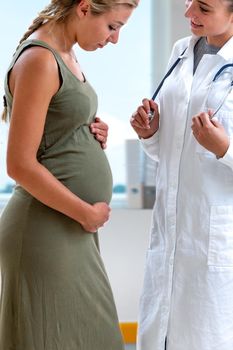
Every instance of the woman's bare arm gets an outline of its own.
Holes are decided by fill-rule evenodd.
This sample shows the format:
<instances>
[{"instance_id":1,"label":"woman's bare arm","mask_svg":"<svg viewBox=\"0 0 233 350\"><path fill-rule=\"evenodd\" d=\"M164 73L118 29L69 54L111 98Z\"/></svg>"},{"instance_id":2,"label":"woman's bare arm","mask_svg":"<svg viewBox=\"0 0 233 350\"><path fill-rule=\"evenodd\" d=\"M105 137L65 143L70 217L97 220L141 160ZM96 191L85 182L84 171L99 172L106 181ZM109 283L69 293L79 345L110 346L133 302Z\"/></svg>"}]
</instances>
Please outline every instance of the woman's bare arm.
<instances>
[{"instance_id":1,"label":"woman's bare arm","mask_svg":"<svg viewBox=\"0 0 233 350\"><path fill-rule=\"evenodd\" d=\"M10 87L13 97L13 101L7 155L7 167L9 176L13 178L18 183L36 198L46 205L62 213L79 222L87 231L94 232L108 220L109 214L109 206L105 203L98 203L91 205L82 200L74 194L59 181L42 165L38 162L36 157L43 133L47 111L51 99L59 88L59 79L58 68L54 58L51 52L40 47L35 47L27 50L20 56L13 69L10 76Z\"/></svg>"}]
</instances>

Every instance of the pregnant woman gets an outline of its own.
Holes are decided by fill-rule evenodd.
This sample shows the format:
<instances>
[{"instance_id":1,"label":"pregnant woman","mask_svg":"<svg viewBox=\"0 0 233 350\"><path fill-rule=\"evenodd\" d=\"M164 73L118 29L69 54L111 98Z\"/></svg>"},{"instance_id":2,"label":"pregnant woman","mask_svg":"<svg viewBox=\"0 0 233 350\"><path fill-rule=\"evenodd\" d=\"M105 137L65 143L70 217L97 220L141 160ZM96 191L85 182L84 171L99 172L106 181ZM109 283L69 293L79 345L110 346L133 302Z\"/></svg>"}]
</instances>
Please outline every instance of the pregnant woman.
<instances>
[{"instance_id":1,"label":"pregnant woman","mask_svg":"<svg viewBox=\"0 0 233 350\"><path fill-rule=\"evenodd\" d=\"M122 350L123 346L114 302L108 279L99 253L97 231L108 219L112 185L111 171L103 150L106 132L104 123L95 123L97 107L97 96L81 70L73 50L74 44L78 43L81 48L87 51L92 51L103 47L109 43L117 43L120 29L127 21L133 10L138 5L138 0L53 0L36 18L22 39L14 55L5 80L5 105L10 124L7 158L8 173L17 183L15 190L1 217L0 224L0 261L2 284L0 310L0 349L9 350ZM94 135L90 130L90 125L95 126Z\"/></svg>"}]
</instances>

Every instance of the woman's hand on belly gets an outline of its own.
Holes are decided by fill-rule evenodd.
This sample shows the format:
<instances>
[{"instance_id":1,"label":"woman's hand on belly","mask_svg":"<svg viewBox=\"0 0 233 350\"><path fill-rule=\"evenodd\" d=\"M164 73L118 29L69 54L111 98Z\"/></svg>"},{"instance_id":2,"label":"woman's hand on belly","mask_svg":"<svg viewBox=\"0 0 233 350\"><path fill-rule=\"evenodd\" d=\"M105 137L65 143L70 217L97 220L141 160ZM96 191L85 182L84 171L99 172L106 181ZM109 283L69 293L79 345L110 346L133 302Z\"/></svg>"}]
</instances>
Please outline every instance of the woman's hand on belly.
<instances>
[{"instance_id":1,"label":"woman's hand on belly","mask_svg":"<svg viewBox=\"0 0 233 350\"><path fill-rule=\"evenodd\" d=\"M92 205L90 205L90 210L88 210L86 215L82 221L82 223L80 220L80 223L87 232L91 232L94 233L108 221L110 213L110 208L106 203L102 202L99 202Z\"/></svg>"},{"instance_id":2,"label":"woman's hand on belly","mask_svg":"<svg viewBox=\"0 0 233 350\"><path fill-rule=\"evenodd\" d=\"M101 118L96 117L94 122L90 124L90 131L94 134L97 141L99 141L100 145L101 145L102 149L106 149L107 145L108 131L108 125L100 119Z\"/></svg>"}]
</instances>

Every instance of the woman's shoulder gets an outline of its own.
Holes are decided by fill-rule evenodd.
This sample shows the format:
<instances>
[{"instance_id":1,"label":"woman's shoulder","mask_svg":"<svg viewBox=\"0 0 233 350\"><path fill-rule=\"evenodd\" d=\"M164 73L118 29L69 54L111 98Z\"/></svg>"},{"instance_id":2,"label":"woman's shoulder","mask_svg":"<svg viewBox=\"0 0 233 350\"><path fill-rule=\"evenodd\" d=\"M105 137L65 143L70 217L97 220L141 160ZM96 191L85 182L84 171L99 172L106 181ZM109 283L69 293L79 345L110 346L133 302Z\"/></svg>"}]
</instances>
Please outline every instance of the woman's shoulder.
<instances>
[{"instance_id":1,"label":"woman's shoulder","mask_svg":"<svg viewBox=\"0 0 233 350\"><path fill-rule=\"evenodd\" d=\"M20 66L20 68L40 72L41 74L45 73L45 74L53 72L53 68L56 72L57 70L57 66L56 61L52 52L44 47L40 46L28 45L30 46L26 46L23 50L21 50L15 62L15 67Z\"/></svg>"},{"instance_id":2,"label":"woman's shoulder","mask_svg":"<svg viewBox=\"0 0 233 350\"><path fill-rule=\"evenodd\" d=\"M29 85L37 86L45 91L50 90L57 92L59 85L59 80L58 69L57 64L51 51L39 46L27 46L27 50L21 50L19 54L12 67L11 74L11 91L18 81L22 88L27 87Z\"/></svg>"},{"instance_id":3,"label":"woman's shoulder","mask_svg":"<svg viewBox=\"0 0 233 350\"><path fill-rule=\"evenodd\" d=\"M35 60L40 59L44 60L52 58L53 58L54 61L54 53L50 47L45 45L43 45L33 40L29 40L22 43L22 44L17 50L15 54L15 55L19 57L22 56L26 57L27 59L31 59L30 58Z\"/></svg>"}]
</instances>

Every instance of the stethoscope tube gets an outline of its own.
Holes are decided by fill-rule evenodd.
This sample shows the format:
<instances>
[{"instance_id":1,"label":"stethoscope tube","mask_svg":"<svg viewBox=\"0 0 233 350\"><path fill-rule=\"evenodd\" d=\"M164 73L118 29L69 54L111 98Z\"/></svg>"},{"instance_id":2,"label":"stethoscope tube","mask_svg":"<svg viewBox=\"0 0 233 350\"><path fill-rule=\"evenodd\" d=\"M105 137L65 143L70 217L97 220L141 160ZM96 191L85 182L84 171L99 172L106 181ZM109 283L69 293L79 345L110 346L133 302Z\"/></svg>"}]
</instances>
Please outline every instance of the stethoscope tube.
<instances>
[{"instance_id":1,"label":"stethoscope tube","mask_svg":"<svg viewBox=\"0 0 233 350\"><path fill-rule=\"evenodd\" d=\"M171 74L182 58L184 53L186 50L186 48L183 52L174 63L170 68L161 81L158 86L153 95L151 99L154 101L163 85L165 81Z\"/></svg>"},{"instance_id":2,"label":"stethoscope tube","mask_svg":"<svg viewBox=\"0 0 233 350\"><path fill-rule=\"evenodd\" d=\"M185 49L175 62L173 64L167 72L159 84L153 95L151 99L154 101L156 98L163 85L165 81L171 74L182 58L187 48L185 48ZM152 109L148 114L150 122L153 118L154 116L154 112Z\"/></svg>"},{"instance_id":3,"label":"stethoscope tube","mask_svg":"<svg viewBox=\"0 0 233 350\"><path fill-rule=\"evenodd\" d=\"M216 80L223 71L224 70L229 67L233 67L233 64L225 64L227 65L223 65L218 71L215 75L213 79L213 82L216 81ZM232 86L233 84L233 80L231 84Z\"/></svg>"},{"instance_id":4,"label":"stethoscope tube","mask_svg":"<svg viewBox=\"0 0 233 350\"><path fill-rule=\"evenodd\" d=\"M165 81L171 74L182 58L187 48L186 48L174 63L170 68L161 81L158 86L153 95L151 99L154 101L156 98L163 85ZM229 67L233 67L233 63L229 63L224 65L218 70L213 79L212 82L215 82L224 70ZM149 118L149 122L150 121L153 119L154 115L154 111L152 109L148 114ZM233 79L232 81L230 86L233 86Z\"/></svg>"}]
</instances>

